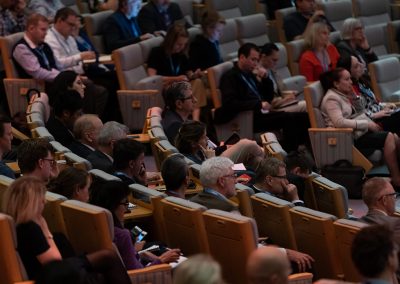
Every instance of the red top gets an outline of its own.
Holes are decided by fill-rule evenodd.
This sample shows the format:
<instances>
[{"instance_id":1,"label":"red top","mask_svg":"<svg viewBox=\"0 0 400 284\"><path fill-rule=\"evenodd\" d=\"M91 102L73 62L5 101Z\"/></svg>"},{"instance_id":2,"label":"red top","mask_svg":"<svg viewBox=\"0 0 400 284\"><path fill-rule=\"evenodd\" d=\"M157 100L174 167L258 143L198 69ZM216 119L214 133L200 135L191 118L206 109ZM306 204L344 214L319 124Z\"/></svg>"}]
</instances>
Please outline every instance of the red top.
<instances>
[{"instance_id":1,"label":"red top","mask_svg":"<svg viewBox=\"0 0 400 284\"><path fill-rule=\"evenodd\" d=\"M312 50L308 50L302 53L299 63L299 68L300 74L305 76L307 80L311 82L319 80L319 75L326 71L333 70L336 66L338 60L340 56L335 46L330 43L327 47L327 52L330 59L330 63L326 66L323 65Z\"/></svg>"}]
</instances>

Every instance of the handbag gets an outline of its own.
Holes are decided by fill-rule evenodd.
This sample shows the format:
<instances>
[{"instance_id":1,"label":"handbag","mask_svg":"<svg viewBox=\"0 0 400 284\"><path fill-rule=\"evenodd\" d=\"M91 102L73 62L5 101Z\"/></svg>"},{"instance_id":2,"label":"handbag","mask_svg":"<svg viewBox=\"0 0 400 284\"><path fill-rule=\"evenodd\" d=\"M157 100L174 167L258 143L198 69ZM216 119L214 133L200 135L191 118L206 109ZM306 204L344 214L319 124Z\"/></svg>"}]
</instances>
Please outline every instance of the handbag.
<instances>
[{"instance_id":1,"label":"handbag","mask_svg":"<svg viewBox=\"0 0 400 284\"><path fill-rule=\"evenodd\" d=\"M334 164L323 167L321 172L322 176L328 179L345 187L347 190L349 198L357 199L361 198L362 193L362 189L363 183L365 179L365 173L364 169L360 166L355 166L351 164L348 160L337 160Z\"/></svg>"}]
</instances>

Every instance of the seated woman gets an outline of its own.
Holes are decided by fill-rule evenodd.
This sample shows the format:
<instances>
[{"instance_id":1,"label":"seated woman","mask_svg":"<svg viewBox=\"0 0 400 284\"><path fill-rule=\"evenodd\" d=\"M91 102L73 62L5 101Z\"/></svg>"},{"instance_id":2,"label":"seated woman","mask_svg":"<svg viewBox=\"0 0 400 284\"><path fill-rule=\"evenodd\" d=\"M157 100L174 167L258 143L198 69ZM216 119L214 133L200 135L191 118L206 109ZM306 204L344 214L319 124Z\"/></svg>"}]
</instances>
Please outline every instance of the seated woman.
<instances>
[{"instance_id":1,"label":"seated woman","mask_svg":"<svg viewBox=\"0 0 400 284\"><path fill-rule=\"evenodd\" d=\"M13 182L7 190L4 197L5 201L3 209L4 213L9 215L15 220L18 246L18 251L28 275L29 279L35 280L40 273L42 266L53 261L61 260L62 256L58 248L48 227L47 223L42 214L44 208L46 187L43 182L36 178L31 176L25 176L19 178ZM103 250L78 257L71 257L64 260L70 263L79 270L84 283L98 283L97 273L101 273L107 283L130 283L129 277L126 271L116 253L110 250Z\"/></svg>"},{"instance_id":2,"label":"seated woman","mask_svg":"<svg viewBox=\"0 0 400 284\"><path fill-rule=\"evenodd\" d=\"M170 156L166 159L164 161L161 166L161 175L164 181L166 189L165 193L169 196L179 197L185 199L185 192L190 182L189 171L189 167L183 155L179 153L175 153Z\"/></svg>"},{"instance_id":3,"label":"seated woman","mask_svg":"<svg viewBox=\"0 0 400 284\"><path fill-rule=\"evenodd\" d=\"M299 71L301 75L304 75L309 82L320 80L319 79L320 74L327 71L332 70L336 67L336 63L340 56L335 46L330 43L329 38L329 28L325 23L321 22L317 22L312 25L310 30L306 34L304 39L307 50L303 52L300 58L299 65Z\"/></svg>"},{"instance_id":4,"label":"seated woman","mask_svg":"<svg viewBox=\"0 0 400 284\"><path fill-rule=\"evenodd\" d=\"M129 203L128 198L131 192L128 185L120 181L106 181L103 185L95 189L92 194L90 203L104 208L109 210L113 216L114 226L114 241L120 253L122 259L127 269L138 269L144 267L137 252L130 230L124 228L123 224L124 220L124 215L128 208ZM180 253L180 249L171 249L162 254L158 257L152 254L146 254L146 257L153 257L151 264L169 263L178 260Z\"/></svg>"},{"instance_id":5,"label":"seated woman","mask_svg":"<svg viewBox=\"0 0 400 284\"><path fill-rule=\"evenodd\" d=\"M368 82L363 75L364 73L364 65L354 56L349 56L345 55L338 60L338 67L342 67L350 72L353 85L353 89L359 100L355 105L355 107L360 107L362 111L365 111L366 115L382 127L383 130L395 133L399 136L400 130L400 111L395 111L396 105L392 103L382 103L377 100Z\"/></svg>"},{"instance_id":6,"label":"seated woman","mask_svg":"<svg viewBox=\"0 0 400 284\"><path fill-rule=\"evenodd\" d=\"M207 137L206 128L203 123L196 121L187 121L182 124L175 141L175 145L179 151L181 153L196 163L200 164L207 159L216 155L215 151L216 147ZM264 152L262 148L258 146L256 142L246 139L241 139L236 144L223 147L226 149L219 154L220 156L227 157L235 163L243 163L249 170L254 170L258 167L259 163L264 157Z\"/></svg>"},{"instance_id":7,"label":"seated woman","mask_svg":"<svg viewBox=\"0 0 400 284\"><path fill-rule=\"evenodd\" d=\"M323 99L321 105L321 111L326 123L327 127L350 128L354 129L355 146L366 156L370 155L375 149L383 149L384 157L392 178L392 184L395 186L400 186L400 172L398 160L399 154L398 141L398 137L392 133L383 131L379 125L372 120L363 112L357 112L351 102L354 98L354 94L352 84L350 73L344 68L337 68L332 71L325 74L321 77L321 82L324 82L325 87L329 89Z\"/></svg>"},{"instance_id":8,"label":"seated woman","mask_svg":"<svg viewBox=\"0 0 400 284\"><path fill-rule=\"evenodd\" d=\"M200 108L206 106L206 90L203 82L200 78L204 75L199 68L194 71L190 70L190 66L188 58L185 53L186 51L189 39L189 35L185 27L181 25L172 25L169 29L162 44L158 47L154 47L151 51L147 62L148 66L147 72L149 76L158 75L163 76L164 85L168 85L174 82L181 81L190 81L193 91L194 96L197 98L197 103L196 108L193 113L193 120L199 120L200 112Z\"/></svg>"},{"instance_id":9,"label":"seated woman","mask_svg":"<svg viewBox=\"0 0 400 284\"><path fill-rule=\"evenodd\" d=\"M91 175L85 170L79 169L72 167L68 167L60 172L56 179L51 180L48 186L48 190L50 191L64 196L68 199L72 199L77 200L83 202L89 202L89 189L92 181Z\"/></svg>"}]
</instances>

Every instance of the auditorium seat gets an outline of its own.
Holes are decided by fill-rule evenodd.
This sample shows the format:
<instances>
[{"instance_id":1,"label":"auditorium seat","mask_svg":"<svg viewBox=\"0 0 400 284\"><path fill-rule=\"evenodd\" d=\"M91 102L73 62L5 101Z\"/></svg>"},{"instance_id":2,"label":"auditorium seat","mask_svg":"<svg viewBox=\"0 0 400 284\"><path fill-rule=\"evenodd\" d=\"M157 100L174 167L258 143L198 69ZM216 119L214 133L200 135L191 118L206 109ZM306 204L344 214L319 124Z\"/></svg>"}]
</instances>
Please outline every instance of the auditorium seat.
<instances>
[{"instance_id":1,"label":"auditorium seat","mask_svg":"<svg viewBox=\"0 0 400 284\"><path fill-rule=\"evenodd\" d=\"M335 1L321 1L320 4L321 8L324 13L326 17L335 29L336 31L340 31L342 27L343 22L348 18L349 18L353 17L352 4L350 0L339 0Z\"/></svg>"},{"instance_id":2,"label":"auditorium seat","mask_svg":"<svg viewBox=\"0 0 400 284\"><path fill-rule=\"evenodd\" d=\"M205 0L205 4L207 9L209 10L213 10L217 11L220 15L226 19L230 19L239 17L243 16L239 6L239 0L231 0L227 1L223 0Z\"/></svg>"},{"instance_id":3,"label":"auditorium seat","mask_svg":"<svg viewBox=\"0 0 400 284\"><path fill-rule=\"evenodd\" d=\"M223 27L222 35L221 36L219 41L219 45L222 59L225 61L232 60L236 58L237 58L237 52L240 46L240 43L238 39L238 28L236 24L235 19L228 19Z\"/></svg>"},{"instance_id":4,"label":"auditorium seat","mask_svg":"<svg viewBox=\"0 0 400 284\"><path fill-rule=\"evenodd\" d=\"M51 233L63 233L68 239L68 236L66 228L61 209L61 203L68 199L64 196L51 192L47 191L45 196L46 202L44 209L42 214L46 221L48 225L49 229Z\"/></svg>"},{"instance_id":5,"label":"auditorium seat","mask_svg":"<svg viewBox=\"0 0 400 284\"><path fill-rule=\"evenodd\" d=\"M265 14L259 13L235 18L236 23L237 27L237 31L238 39L241 45L248 42L251 42L259 46L261 46L270 41L268 35L267 24L267 20Z\"/></svg>"},{"instance_id":6,"label":"auditorium seat","mask_svg":"<svg viewBox=\"0 0 400 284\"><path fill-rule=\"evenodd\" d=\"M101 54L106 54L106 49L104 44L103 31L103 26L106 20L114 11L111 10L101 11L101 12L85 14L84 17L85 28L90 40L97 51Z\"/></svg>"},{"instance_id":7,"label":"auditorium seat","mask_svg":"<svg viewBox=\"0 0 400 284\"><path fill-rule=\"evenodd\" d=\"M398 59L394 57L390 58L387 58L373 62L369 64L369 68L371 77L372 87L376 96L378 100L382 101L395 102L400 102L400 64Z\"/></svg>"},{"instance_id":8,"label":"auditorium seat","mask_svg":"<svg viewBox=\"0 0 400 284\"><path fill-rule=\"evenodd\" d=\"M283 44L285 44L287 41L284 29L284 17L296 11L296 8L294 7L288 7L290 8L279 9L275 11L276 24L278 32L278 37L279 41Z\"/></svg>"}]
</instances>

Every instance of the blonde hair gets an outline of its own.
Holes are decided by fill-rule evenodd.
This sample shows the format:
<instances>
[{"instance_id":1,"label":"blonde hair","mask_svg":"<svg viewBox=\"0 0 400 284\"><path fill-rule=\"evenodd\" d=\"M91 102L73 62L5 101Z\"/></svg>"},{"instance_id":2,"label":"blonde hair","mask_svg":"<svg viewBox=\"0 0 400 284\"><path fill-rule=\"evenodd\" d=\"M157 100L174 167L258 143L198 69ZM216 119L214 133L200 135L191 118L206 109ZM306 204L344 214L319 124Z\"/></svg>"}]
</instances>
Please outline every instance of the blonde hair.
<instances>
[{"instance_id":1,"label":"blonde hair","mask_svg":"<svg viewBox=\"0 0 400 284\"><path fill-rule=\"evenodd\" d=\"M305 35L304 40L305 44L308 49L312 49L316 47L316 42L322 29L327 29L329 32L329 29L326 23L320 22L314 22L311 27Z\"/></svg>"},{"instance_id":2,"label":"blonde hair","mask_svg":"<svg viewBox=\"0 0 400 284\"><path fill-rule=\"evenodd\" d=\"M45 197L46 188L44 183L36 177L28 176L24 176L26 177L21 177L14 181L6 191L3 202L3 211L7 214L13 217L16 224L24 223L32 220L42 212L39 212L41 205Z\"/></svg>"}]
</instances>

